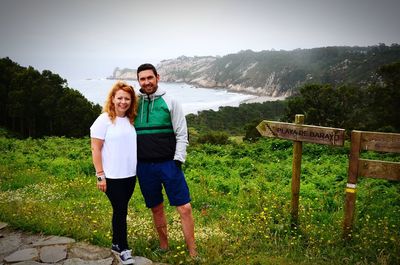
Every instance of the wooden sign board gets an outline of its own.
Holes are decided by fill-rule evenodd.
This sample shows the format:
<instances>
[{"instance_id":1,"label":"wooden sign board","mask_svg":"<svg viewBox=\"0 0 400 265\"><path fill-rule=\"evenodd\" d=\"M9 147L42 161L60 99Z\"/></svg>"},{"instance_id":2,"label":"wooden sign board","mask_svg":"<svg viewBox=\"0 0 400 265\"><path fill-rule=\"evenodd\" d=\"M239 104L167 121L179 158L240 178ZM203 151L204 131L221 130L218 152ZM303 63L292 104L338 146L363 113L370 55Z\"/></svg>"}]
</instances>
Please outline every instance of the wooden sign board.
<instances>
[{"instance_id":1,"label":"wooden sign board","mask_svg":"<svg viewBox=\"0 0 400 265\"><path fill-rule=\"evenodd\" d=\"M257 126L257 130L259 131L262 136L268 137L272 137L289 140L306 142L338 146L344 146L344 129L299 124L288 123L272 121L268 121L264 120Z\"/></svg>"},{"instance_id":2,"label":"wooden sign board","mask_svg":"<svg viewBox=\"0 0 400 265\"><path fill-rule=\"evenodd\" d=\"M360 158L360 152L365 150L381 152L400 153L400 134L391 133L371 132L359 131L353 130L351 133L351 148L349 164L347 189L346 187L345 213L343 225L343 235L347 240L351 239L352 224L354 217L356 198L356 184L359 177L364 177L384 179L395 181L400 181L400 163L388 161L363 159Z\"/></svg>"},{"instance_id":3,"label":"wooden sign board","mask_svg":"<svg viewBox=\"0 0 400 265\"><path fill-rule=\"evenodd\" d=\"M393 133L369 132L361 131L361 139L360 148L363 150L371 150L381 152L400 153L400 134ZM354 131L357 132L359 131Z\"/></svg>"},{"instance_id":4,"label":"wooden sign board","mask_svg":"<svg viewBox=\"0 0 400 265\"><path fill-rule=\"evenodd\" d=\"M396 181L400 181L400 163L396 162L383 161L379 160L375 160L359 159L358 172L359 176L384 179Z\"/></svg>"}]
</instances>

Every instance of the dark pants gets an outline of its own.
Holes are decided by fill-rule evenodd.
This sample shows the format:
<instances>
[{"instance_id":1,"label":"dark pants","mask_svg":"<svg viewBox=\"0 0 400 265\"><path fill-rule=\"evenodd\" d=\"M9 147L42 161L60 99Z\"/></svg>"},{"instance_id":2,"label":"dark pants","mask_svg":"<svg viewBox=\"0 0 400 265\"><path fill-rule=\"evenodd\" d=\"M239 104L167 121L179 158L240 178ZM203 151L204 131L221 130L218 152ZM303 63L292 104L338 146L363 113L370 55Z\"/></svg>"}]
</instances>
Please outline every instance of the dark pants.
<instances>
[{"instance_id":1,"label":"dark pants","mask_svg":"<svg viewBox=\"0 0 400 265\"><path fill-rule=\"evenodd\" d=\"M127 236L127 219L128 205L129 201L132 196L135 187L136 181L136 177L128 177L130 178L118 179L106 179L107 185L106 194L110 201L113 209L112 222L113 237L112 242L114 244L118 244L119 248L122 250L128 249Z\"/></svg>"}]
</instances>

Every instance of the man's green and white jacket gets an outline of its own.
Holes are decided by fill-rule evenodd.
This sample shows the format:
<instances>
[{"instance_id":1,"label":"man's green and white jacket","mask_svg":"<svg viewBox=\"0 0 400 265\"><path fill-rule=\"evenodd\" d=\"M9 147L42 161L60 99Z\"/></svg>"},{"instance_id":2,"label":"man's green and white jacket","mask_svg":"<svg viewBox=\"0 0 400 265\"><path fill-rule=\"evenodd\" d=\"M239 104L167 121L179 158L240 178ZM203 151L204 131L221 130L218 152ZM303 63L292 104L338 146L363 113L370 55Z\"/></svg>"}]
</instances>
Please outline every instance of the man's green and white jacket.
<instances>
[{"instance_id":1,"label":"man's green and white jacket","mask_svg":"<svg viewBox=\"0 0 400 265\"><path fill-rule=\"evenodd\" d=\"M137 151L138 161L151 162L158 162L170 160L177 160L183 163L186 157L186 148L188 144L188 136L186 119L181 106L176 100L167 96L166 91L158 87L155 93L148 95L141 92L140 90L138 112L134 125L137 133Z\"/></svg>"}]
</instances>

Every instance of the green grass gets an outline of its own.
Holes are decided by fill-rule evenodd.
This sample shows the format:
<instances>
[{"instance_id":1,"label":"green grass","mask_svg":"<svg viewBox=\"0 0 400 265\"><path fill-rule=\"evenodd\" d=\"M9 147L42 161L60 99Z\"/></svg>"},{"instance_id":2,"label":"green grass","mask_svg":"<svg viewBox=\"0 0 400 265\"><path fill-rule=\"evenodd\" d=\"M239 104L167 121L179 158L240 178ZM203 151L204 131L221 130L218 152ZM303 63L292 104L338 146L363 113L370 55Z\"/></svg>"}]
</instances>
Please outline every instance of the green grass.
<instances>
[{"instance_id":1,"label":"green grass","mask_svg":"<svg viewBox=\"0 0 400 265\"><path fill-rule=\"evenodd\" d=\"M303 151L298 228L291 227L290 206L291 196L290 189L292 169L292 142L270 139L263 139L256 143L244 143L236 141L229 145L219 146L207 144L190 146L184 169L191 192L196 226L196 237L199 250L206 264L400 264L400 186L398 182L361 178L357 187L356 215L351 242L342 241L343 209L347 179L349 144L339 148L313 144L303 144ZM20 140L0 136L0 219L15 227L29 231L63 235L107 247L111 246L111 207L105 195L97 190L91 158L89 138L73 139L56 137ZM187 264L188 255L185 248L178 214L173 207L167 207L171 250L160 256L152 252L158 244L150 212L144 205L138 185L130 204L128 219L129 242L134 254L147 257L155 261L173 264ZM400 161L400 155L380 155L365 152L364 157L394 161Z\"/></svg>"}]
</instances>

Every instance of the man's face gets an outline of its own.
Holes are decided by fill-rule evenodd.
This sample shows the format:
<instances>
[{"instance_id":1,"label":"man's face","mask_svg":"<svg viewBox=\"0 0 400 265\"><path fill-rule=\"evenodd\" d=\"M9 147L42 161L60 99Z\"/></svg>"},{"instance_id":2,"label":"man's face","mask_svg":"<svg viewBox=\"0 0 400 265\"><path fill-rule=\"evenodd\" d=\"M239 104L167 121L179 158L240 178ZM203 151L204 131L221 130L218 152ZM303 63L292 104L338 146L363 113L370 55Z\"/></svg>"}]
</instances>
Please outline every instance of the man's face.
<instances>
[{"instance_id":1,"label":"man's face","mask_svg":"<svg viewBox=\"0 0 400 265\"><path fill-rule=\"evenodd\" d=\"M158 87L159 75L155 76L152 70L145 70L138 73L138 81L144 93L149 94L150 94L154 93L157 89Z\"/></svg>"}]
</instances>

